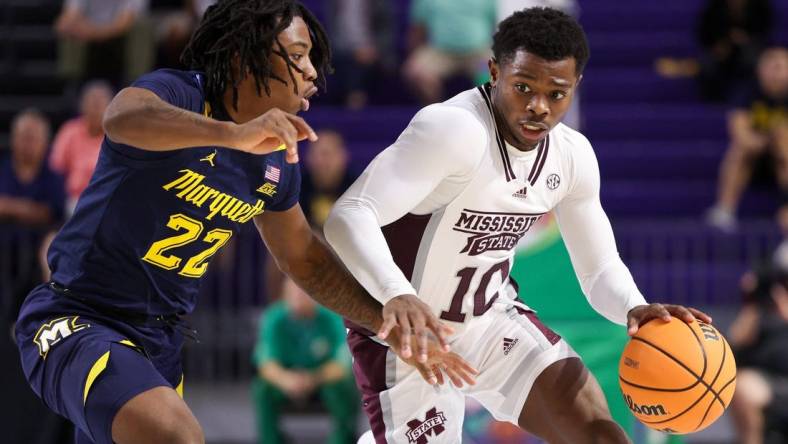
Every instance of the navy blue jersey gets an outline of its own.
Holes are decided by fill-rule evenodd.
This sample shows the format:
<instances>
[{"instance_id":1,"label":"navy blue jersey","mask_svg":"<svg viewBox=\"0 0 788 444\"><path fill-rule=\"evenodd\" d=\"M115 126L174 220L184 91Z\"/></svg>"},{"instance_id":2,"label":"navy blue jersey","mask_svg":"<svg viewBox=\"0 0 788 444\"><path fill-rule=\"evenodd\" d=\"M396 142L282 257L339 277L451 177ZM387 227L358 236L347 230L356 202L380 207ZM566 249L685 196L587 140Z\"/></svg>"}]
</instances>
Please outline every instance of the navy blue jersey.
<instances>
[{"instance_id":1,"label":"navy blue jersey","mask_svg":"<svg viewBox=\"0 0 788 444\"><path fill-rule=\"evenodd\" d=\"M88 300L137 312L152 314L189 313L194 307L200 280L206 271L211 257L239 231L241 226L265 211L284 211L298 202L300 175L298 166L286 163L284 150L267 155L254 155L223 147L207 146L163 152L153 152L113 142L105 136L95 171L88 187L81 196L74 214L52 243L48 255L53 280ZM160 70L142 76L132 86L148 89L170 104L190 111L207 114L202 73L171 70Z\"/></svg>"}]
</instances>

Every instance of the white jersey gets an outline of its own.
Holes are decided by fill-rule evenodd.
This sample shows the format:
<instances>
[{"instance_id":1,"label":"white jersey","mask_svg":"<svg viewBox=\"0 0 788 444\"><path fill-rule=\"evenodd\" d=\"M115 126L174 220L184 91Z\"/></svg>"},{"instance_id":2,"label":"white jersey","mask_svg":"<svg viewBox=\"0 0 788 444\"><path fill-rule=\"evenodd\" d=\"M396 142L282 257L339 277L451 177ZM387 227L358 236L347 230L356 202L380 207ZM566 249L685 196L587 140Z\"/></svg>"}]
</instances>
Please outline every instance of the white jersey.
<instances>
[{"instance_id":1,"label":"white jersey","mask_svg":"<svg viewBox=\"0 0 788 444\"><path fill-rule=\"evenodd\" d=\"M592 306L611 321L625 325L627 311L646 302L617 253L611 227L599 201L599 170L591 145L583 135L559 123L535 149L525 152L508 145L497 131L488 86L466 91L445 102L420 110L396 142L376 157L356 183L337 202L325 226L326 238L357 280L382 304L400 294L417 294L442 320L463 323L483 314L496 302L505 302L516 297L516 285L510 278L516 244L542 216L555 209L561 231L582 287Z\"/></svg>"}]
</instances>

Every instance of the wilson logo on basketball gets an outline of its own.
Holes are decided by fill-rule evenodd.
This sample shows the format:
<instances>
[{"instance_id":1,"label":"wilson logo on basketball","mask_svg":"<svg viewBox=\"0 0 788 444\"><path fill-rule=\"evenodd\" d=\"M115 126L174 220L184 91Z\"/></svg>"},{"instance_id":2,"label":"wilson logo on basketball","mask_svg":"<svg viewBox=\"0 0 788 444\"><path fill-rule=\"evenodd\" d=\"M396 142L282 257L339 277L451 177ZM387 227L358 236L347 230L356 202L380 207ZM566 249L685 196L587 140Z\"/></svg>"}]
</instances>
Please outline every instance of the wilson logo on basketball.
<instances>
[{"instance_id":1,"label":"wilson logo on basketball","mask_svg":"<svg viewBox=\"0 0 788 444\"><path fill-rule=\"evenodd\" d=\"M639 405L635 403L630 395L624 394L624 399L628 407L632 412L636 414L648 416L659 415L665 415L667 414L664 408L661 404L651 405Z\"/></svg>"},{"instance_id":2,"label":"wilson logo on basketball","mask_svg":"<svg viewBox=\"0 0 788 444\"><path fill-rule=\"evenodd\" d=\"M704 335L704 339L708 340L719 341L719 335L716 329L710 325L702 322L698 321L700 328Z\"/></svg>"},{"instance_id":3,"label":"wilson logo on basketball","mask_svg":"<svg viewBox=\"0 0 788 444\"><path fill-rule=\"evenodd\" d=\"M624 364L634 369L638 369L639 367L639 362L635 360L628 357L624 357Z\"/></svg>"}]
</instances>

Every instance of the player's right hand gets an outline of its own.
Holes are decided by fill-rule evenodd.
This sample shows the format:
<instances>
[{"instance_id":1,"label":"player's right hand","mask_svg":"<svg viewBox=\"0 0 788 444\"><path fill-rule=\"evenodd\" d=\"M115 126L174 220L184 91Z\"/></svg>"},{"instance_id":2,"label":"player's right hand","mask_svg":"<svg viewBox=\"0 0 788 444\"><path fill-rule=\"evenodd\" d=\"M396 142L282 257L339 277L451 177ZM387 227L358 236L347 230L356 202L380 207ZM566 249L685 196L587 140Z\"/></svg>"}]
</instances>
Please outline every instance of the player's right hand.
<instances>
[{"instance_id":1,"label":"player's right hand","mask_svg":"<svg viewBox=\"0 0 788 444\"><path fill-rule=\"evenodd\" d=\"M436 337L445 352L449 351L448 337L453 333L453 329L438 320L428 305L421 301L416 295L405 294L394 297L384 305L382 315L384 319L377 336L385 340L395 327L399 327L401 348L396 351L405 358L410 358L412 354L411 342L412 336L416 336L416 354L418 362L426 363L428 356L428 339L431 332Z\"/></svg>"},{"instance_id":2,"label":"player's right hand","mask_svg":"<svg viewBox=\"0 0 788 444\"><path fill-rule=\"evenodd\" d=\"M413 355L403 356L401 344L402 337L400 328L395 328L389 333L387 341L390 347L403 361L417 369L425 381L431 385L443 385L445 381L444 374L451 380L455 387L463 387L464 383L475 385L475 377L480 373L464 359L454 352L447 351L440 345L435 336L430 334L427 339L426 352L427 357L423 362L416 360Z\"/></svg>"},{"instance_id":3,"label":"player's right hand","mask_svg":"<svg viewBox=\"0 0 788 444\"><path fill-rule=\"evenodd\" d=\"M231 132L229 146L247 152L255 154L266 154L278 150L283 144L287 152L286 159L288 163L298 163L298 157L297 142L306 139L317 141L317 135L304 119L293 114L288 113L277 108L274 108L254 119L242 124L235 125Z\"/></svg>"}]
</instances>

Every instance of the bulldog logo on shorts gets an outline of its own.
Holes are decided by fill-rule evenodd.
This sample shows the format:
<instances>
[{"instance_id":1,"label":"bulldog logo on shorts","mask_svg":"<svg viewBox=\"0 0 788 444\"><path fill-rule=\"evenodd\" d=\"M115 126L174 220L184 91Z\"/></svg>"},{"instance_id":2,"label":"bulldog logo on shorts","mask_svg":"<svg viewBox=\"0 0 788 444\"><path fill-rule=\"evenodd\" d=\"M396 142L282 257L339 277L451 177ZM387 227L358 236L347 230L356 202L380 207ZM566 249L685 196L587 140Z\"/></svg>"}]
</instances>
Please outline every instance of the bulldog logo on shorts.
<instances>
[{"instance_id":1,"label":"bulldog logo on shorts","mask_svg":"<svg viewBox=\"0 0 788 444\"><path fill-rule=\"evenodd\" d=\"M40 355L45 358L50 348L74 333L89 327L89 324L78 324L77 320L79 316L70 316L55 319L41 326L37 332L33 340L38 347Z\"/></svg>"},{"instance_id":2,"label":"bulldog logo on shorts","mask_svg":"<svg viewBox=\"0 0 788 444\"><path fill-rule=\"evenodd\" d=\"M442 433L446 428L442 425L447 421L443 412L438 412L436 406L427 411L424 422L418 419L414 419L406 422L410 429L406 433L409 443L414 444L428 444L428 436L436 436Z\"/></svg>"}]
</instances>

